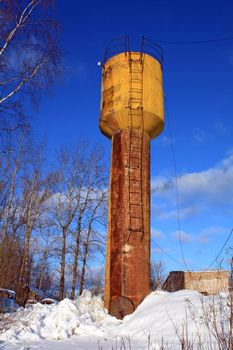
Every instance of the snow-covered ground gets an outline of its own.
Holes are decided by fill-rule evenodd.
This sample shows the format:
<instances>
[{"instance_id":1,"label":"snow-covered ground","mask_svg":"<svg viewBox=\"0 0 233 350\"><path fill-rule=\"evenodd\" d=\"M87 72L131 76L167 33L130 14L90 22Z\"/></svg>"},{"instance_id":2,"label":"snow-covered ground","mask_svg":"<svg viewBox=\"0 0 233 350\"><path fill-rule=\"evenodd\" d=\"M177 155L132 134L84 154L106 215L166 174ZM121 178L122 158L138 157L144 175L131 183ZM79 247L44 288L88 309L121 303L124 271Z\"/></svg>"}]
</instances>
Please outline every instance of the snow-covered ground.
<instances>
[{"instance_id":1,"label":"snow-covered ground","mask_svg":"<svg viewBox=\"0 0 233 350\"><path fill-rule=\"evenodd\" d=\"M210 336L214 342L214 334L213 325L218 324L222 332L228 332L228 317L227 294L214 297L203 297L198 292L185 290L172 293L159 291L151 293L143 302L132 315L126 316L122 322L109 315L103 307L102 297L92 297L89 291L85 291L75 302L65 299L56 305L46 305L36 304L27 309L20 308L16 313L4 316L10 318L10 322L6 324L5 330L3 330L3 321L0 321L0 349L9 349L27 350L31 349L64 350L75 350L79 349L88 350L133 349L137 350L142 349L159 350L162 342L171 350L180 349L180 338L197 344L204 343L203 349L209 349Z\"/></svg>"}]
</instances>

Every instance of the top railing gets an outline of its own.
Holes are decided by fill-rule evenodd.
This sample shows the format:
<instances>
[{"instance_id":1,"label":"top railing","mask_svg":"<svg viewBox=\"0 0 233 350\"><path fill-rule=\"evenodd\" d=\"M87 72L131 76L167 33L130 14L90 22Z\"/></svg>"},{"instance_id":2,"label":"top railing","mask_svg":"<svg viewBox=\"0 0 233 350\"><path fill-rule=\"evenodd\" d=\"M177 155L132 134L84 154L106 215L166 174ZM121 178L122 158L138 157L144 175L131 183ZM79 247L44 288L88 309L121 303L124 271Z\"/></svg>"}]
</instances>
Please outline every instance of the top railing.
<instances>
[{"instance_id":1,"label":"top railing","mask_svg":"<svg viewBox=\"0 0 233 350\"><path fill-rule=\"evenodd\" d=\"M111 40L107 47L105 51L103 62L103 65L111 57L120 53L124 53L127 54L127 52L131 52L129 36L125 36L117 38ZM137 52L141 52L141 54L148 54L153 57L160 62L161 66L163 65L163 50L161 46L154 41L143 36L142 37L141 42L141 46L140 50L134 50Z\"/></svg>"}]
</instances>

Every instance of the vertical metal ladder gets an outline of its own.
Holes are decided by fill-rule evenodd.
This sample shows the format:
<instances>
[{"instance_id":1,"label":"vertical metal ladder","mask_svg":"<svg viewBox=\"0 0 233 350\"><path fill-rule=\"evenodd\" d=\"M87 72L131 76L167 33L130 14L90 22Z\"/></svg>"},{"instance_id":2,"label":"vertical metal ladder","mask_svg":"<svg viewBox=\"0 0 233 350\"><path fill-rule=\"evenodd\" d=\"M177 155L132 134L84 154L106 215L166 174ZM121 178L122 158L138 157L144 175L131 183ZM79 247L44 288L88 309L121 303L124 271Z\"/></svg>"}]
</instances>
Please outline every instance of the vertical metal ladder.
<instances>
[{"instance_id":1,"label":"vertical metal ladder","mask_svg":"<svg viewBox=\"0 0 233 350\"><path fill-rule=\"evenodd\" d=\"M129 169L128 190L129 188L129 239L132 232L142 232L142 240L144 233L143 201L142 182L142 162L143 140L144 125L143 116L143 53L141 53L139 58L135 59L132 56L130 51L129 54L130 84L128 111L131 125L129 139L128 165ZM137 132L134 131L136 121L137 126Z\"/></svg>"}]
</instances>

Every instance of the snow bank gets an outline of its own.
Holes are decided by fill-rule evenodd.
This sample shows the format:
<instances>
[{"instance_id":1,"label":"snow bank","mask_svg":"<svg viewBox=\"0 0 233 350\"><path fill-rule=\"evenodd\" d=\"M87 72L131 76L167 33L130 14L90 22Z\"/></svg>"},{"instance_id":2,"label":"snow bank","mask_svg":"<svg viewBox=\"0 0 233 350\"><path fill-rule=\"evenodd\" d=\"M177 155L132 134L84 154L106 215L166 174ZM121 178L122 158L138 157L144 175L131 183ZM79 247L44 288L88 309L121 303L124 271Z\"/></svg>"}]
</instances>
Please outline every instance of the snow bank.
<instances>
[{"instance_id":1,"label":"snow bank","mask_svg":"<svg viewBox=\"0 0 233 350\"><path fill-rule=\"evenodd\" d=\"M45 340L64 340L70 338L78 347L80 341L88 346L76 348L98 349L98 340L102 349L116 348L116 338L121 342L122 338L130 339L133 349L148 349L148 342L151 349L160 349L161 341L169 345L169 349L180 349L180 338L188 336L188 340L193 342L201 340L206 345L205 349L209 349L208 344L214 340L210 338L210 331L213 324L224 326L221 332L227 332L229 319L226 294L214 297L204 297L196 291L183 290L173 293L161 291L151 293L136 310L133 314L126 316L122 322L106 313L101 297L92 297L90 291L85 291L75 302L65 299L56 305L46 305L36 304L27 309L20 309L12 315L12 326L0 334L0 341L13 344ZM65 342L64 349L71 349ZM118 342L118 349L123 345ZM74 334L78 337L70 337Z\"/></svg>"},{"instance_id":2,"label":"snow bank","mask_svg":"<svg viewBox=\"0 0 233 350\"><path fill-rule=\"evenodd\" d=\"M212 349L211 345L216 344L216 330L218 329L219 335L226 337L230 335L229 330L230 311L227 305L229 300L227 294L223 293L216 296L204 296L195 291L187 290L182 290L172 293L161 291L152 292L136 310L133 314L125 317L123 324L118 326L117 334L123 337L129 336L133 339L138 339L143 340L144 344L150 343L151 348L156 349L160 349L161 343L166 344L173 349L181 349L180 340L182 339L193 344L198 344L199 341L205 344L205 349Z\"/></svg>"},{"instance_id":3,"label":"snow bank","mask_svg":"<svg viewBox=\"0 0 233 350\"><path fill-rule=\"evenodd\" d=\"M56 305L43 305L39 303L33 305L26 309L21 308L15 313L11 315L12 319L12 327L1 334L0 335L0 340L9 342L32 341L38 341L42 339L57 340L65 339L75 334L85 335L90 334L101 336L105 335L105 325L115 325L119 323L119 321L107 314L106 310L104 309L101 297L92 297L90 292L85 290L79 298L74 302L66 298Z\"/></svg>"},{"instance_id":4,"label":"snow bank","mask_svg":"<svg viewBox=\"0 0 233 350\"><path fill-rule=\"evenodd\" d=\"M150 339L151 342L160 344L162 340L166 340L169 344L174 343L174 340L178 340L177 334L182 334L182 328L186 322L189 324L189 333L191 336L196 333L195 322L192 322L191 315L188 311L190 303L199 309L201 306L201 297L199 293L194 291L183 290L178 292L170 293L162 291L157 291L150 294L132 315L125 317L124 322L125 323L118 328L118 333L123 336L129 334L134 338L138 338L146 340Z\"/></svg>"}]
</instances>

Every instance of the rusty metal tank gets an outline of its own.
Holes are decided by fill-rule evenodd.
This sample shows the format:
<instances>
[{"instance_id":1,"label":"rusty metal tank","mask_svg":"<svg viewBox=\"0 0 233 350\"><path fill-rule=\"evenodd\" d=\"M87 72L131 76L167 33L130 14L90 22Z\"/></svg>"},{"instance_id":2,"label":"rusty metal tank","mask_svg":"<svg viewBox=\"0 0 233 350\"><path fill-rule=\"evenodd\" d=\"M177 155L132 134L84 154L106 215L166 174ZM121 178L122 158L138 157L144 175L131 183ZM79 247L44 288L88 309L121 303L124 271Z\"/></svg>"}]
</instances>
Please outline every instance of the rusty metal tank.
<instances>
[{"instance_id":1,"label":"rusty metal tank","mask_svg":"<svg viewBox=\"0 0 233 350\"><path fill-rule=\"evenodd\" d=\"M147 54L139 52L127 52L121 53L112 57L104 64L102 74L102 89L101 102L100 129L107 137L111 138L116 131L129 128L144 130L152 139L160 134L163 129L164 122L163 101L162 74L162 70L160 62L153 57ZM143 119L142 116L141 109L143 109Z\"/></svg>"},{"instance_id":2,"label":"rusty metal tank","mask_svg":"<svg viewBox=\"0 0 233 350\"><path fill-rule=\"evenodd\" d=\"M110 314L122 319L127 314L132 313L150 291L150 140L160 134L163 129L164 121L162 75L161 60L146 53L144 49L140 52L125 51L111 57L105 62L102 68L102 85L100 123L100 129L103 134L112 140L112 147L110 179L108 229L104 302Z\"/></svg>"}]
</instances>

